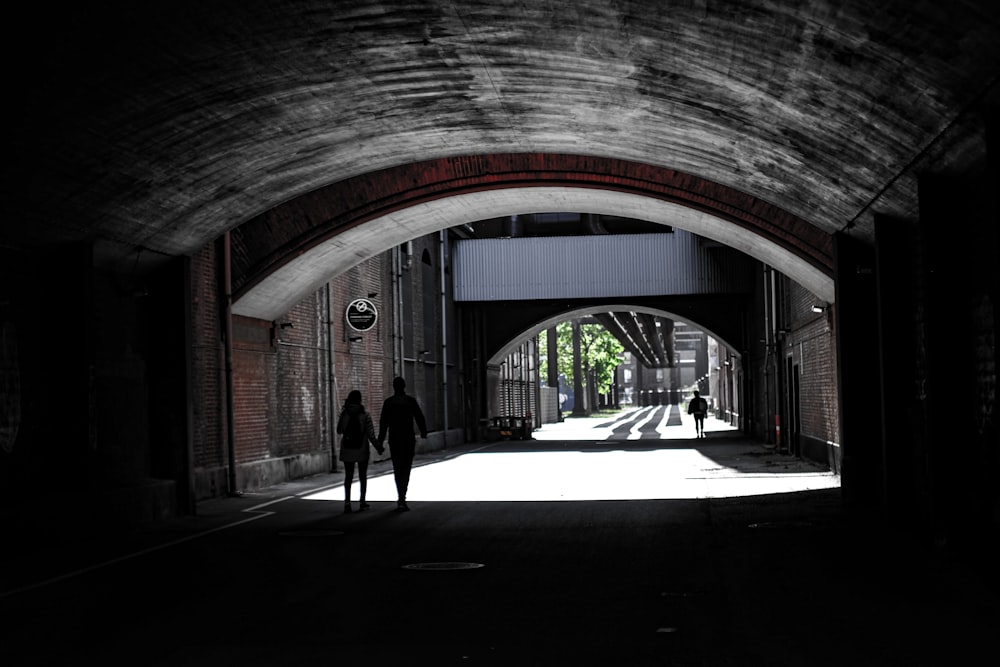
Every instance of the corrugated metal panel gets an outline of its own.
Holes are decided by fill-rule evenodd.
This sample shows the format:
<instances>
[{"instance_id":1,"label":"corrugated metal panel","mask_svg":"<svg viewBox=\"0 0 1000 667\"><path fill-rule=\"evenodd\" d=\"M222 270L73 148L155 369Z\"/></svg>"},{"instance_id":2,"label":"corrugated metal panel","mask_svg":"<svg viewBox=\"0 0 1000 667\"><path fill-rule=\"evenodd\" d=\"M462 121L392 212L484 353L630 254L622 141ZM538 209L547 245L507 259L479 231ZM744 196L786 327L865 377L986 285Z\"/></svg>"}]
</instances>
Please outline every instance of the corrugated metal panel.
<instances>
[{"instance_id":1,"label":"corrugated metal panel","mask_svg":"<svg viewBox=\"0 0 1000 667\"><path fill-rule=\"evenodd\" d=\"M455 243L453 268L456 301L480 301L734 293L746 291L748 282L741 279L748 265L746 257L728 248L707 249L689 232L676 231L668 234L605 235L566 237L544 237L459 240Z\"/></svg>"}]
</instances>

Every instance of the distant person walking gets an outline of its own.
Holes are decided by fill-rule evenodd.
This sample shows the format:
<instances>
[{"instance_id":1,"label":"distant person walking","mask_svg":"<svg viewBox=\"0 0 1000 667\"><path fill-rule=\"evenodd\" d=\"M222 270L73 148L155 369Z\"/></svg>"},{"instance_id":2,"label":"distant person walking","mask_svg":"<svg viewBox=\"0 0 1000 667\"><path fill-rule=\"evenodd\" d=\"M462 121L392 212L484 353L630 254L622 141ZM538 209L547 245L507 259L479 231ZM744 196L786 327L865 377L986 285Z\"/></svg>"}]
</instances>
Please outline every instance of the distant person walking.
<instances>
[{"instance_id":1,"label":"distant person walking","mask_svg":"<svg viewBox=\"0 0 1000 667\"><path fill-rule=\"evenodd\" d=\"M696 431L696 437L705 438L704 429L704 422L705 416L708 410L708 405L706 400L700 396L699 391L695 390L693 399L690 401L687 413L694 416Z\"/></svg>"},{"instance_id":2,"label":"distant person walking","mask_svg":"<svg viewBox=\"0 0 1000 667\"><path fill-rule=\"evenodd\" d=\"M425 418L415 398L405 393L405 380L401 377L396 377L393 381L394 394L384 401L379 420L379 430L377 441L380 452L388 432L389 445L398 497L397 511L409 511L406 498L412 465L415 453L415 427L424 440L427 436L427 428Z\"/></svg>"},{"instance_id":3,"label":"distant person walking","mask_svg":"<svg viewBox=\"0 0 1000 667\"><path fill-rule=\"evenodd\" d=\"M352 512L351 499L351 491L356 463L358 469L360 492L359 511L367 510L371 506L366 502L367 480L367 469L370 455L368 444L374 445L381 455L383 448L376 438L372 419L363 406L361 392L353 389L347 397L339 417L336 432L342 435L339 459L344 463L345 469L344 489L345 495L344 513Z\"/></svg>"}]
</instances>

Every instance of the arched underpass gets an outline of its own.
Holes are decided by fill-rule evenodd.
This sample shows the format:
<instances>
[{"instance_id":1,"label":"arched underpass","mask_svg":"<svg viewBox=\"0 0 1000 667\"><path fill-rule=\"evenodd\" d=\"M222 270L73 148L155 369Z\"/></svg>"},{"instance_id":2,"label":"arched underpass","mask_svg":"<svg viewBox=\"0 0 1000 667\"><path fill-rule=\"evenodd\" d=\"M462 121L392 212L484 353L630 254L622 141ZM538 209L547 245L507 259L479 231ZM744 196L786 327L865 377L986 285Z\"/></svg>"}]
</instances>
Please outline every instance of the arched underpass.
<instances>
[{"instance_id":1,"label":"arched underpass","mask_svg":"<svg viewBox=\"0 0 1000 667\"><path fill-rule=\"evenodd\" d=\"M517 310L519 315L525 315L524 320L520 317L514 318L513 328L517 330L513 335L506 335L505 331L497 338L502 344L486 362L492 365L499 364L517 348L523 341L551 328L561 322L599 313L642 313L688 323L727 345L739 356L739 345L734 344L734 339L721 337L714 331L701 324L703 320L693 321L681 316L674 312L631 302L607 302L599 306L589 305L583 306L575 304L567 309L566 304L551 304L549 308L545 308L545 304L533 304ZM545 319L538 320L539 313L545 313ZM547 313L557 313L552 316ZM526 322L531 322L524 328Z\"/></svg>"},{"instance_id":2,"label":"arched underpass","mask_svg":"<svg viewBox=\"0 0 1000 667\"><path fill-rule=\"evenodd\" d=\"M39 653L53 646L51 626L65 630L74 648L99 642L83 619L106 618L126 645L101 646L108 658L130 657L174 640L160 657L189 665L207 649L245 662L289 650L303 657L386 657L386 643L432 661L524 662L526 632L544 647L540 661L591 658L646 660L762 664L971 662L988 651L997 606L981 580L941 562L994 563L998 528L996 389L997 211L996 134L1000 20L995 3L664 2L354 2L240 2L21 7L17 39L4 42L12 98L0 250L2 507L19 567L4 570L13 578L54 575L56 585L30 600L4 598L12 635ZM864 540L786 521L831 507L774 503L584 504L566 508L489 506L462 516L443 510L389 530L382 514L358 522L356 549L286 549L265 519L275 517L286 527L331 519L319 508L283 515L244 504L256 519L232 541L126 561L129 577L65 580L47 564L116 548L124 517L130 525L199 507L199 474L210 497L240 503L224 452L235 434L248 486L327 461L335 382L374 374L367 396L384 392L392 363L374 335L361 340L333 331L335 301L387 291L375 278L379 250L482 216L555 209L627 215L686 227L741 248L819 296L818 311L771 272L760 277L761 316L795 305L793 328L764 326L740 361L763 359L777 388L759 380L755 430L775 433L774 415L801 382L838 388L818 410L843 452L844 505L859 524L877 526ZM501 574L486 587L398 582L399 544L408 556L435 557L441 544L467 546ZM387 599L409 623L344 636L342 627L326 623L303 648L303 600L339 596L363 602L359 617L378 618ZM396 356L402 368L422 370L421 395L434 395L433 368L455 368L455 359L407 339ZM296 643L262 642L258 622L224 603L246 597L245 581L254 581L275 635ZM319 581L342 558L370 568L357 582ZM430 278L447 270L427 241L418 268ZM829 589L816 596L791 575L811 567ZM773 533L746 531L748 514L766 510ZM913 550L877 542L899 532L917 536ZM596 601L625 601L610 614L579 615ZM66 508L86 508L88 520L65 524ZM146 625L149 597L164 604ZM263 564L286 575L262 582ZM525 589L540 593L536 605L524 605ZM837 372L817 377L817 358ZM235 324L226 317L235 285ZM442 617L454 634L441 638Z\"/></svg>"},{"instance_id":3,"label":"arched underpass","mask_svg":"<svg viewBox=\"0 0 1000 667\"><path fill-rule=\"evenodd\" d=\"M981 442L993 429L987 377L932 362L948 353L925 354L922 345L949 347L949 321L971 321L962 338L988 338L990 261L967 261L960 248L947 248L945 266L975 270L974 317L963 317L945 296L951 285L916 288L924 278L953 275L919 256L943 249L932 231L952 223L951 206L967 221L990 217L986 128L992 123L998 53L995 8L977 1L946 11L933 2L911 3L899 12L864 5L740 3L739 7L626 5L597 1L532 8L470 2L415 8L394 2L360 3L340 13L313 2L288 3L277 18L270 3L249 2L184 12L158 6L129 9L136 33L118 30L117 8L22 18L25 33L51 45L46 56L18 67L14 88L24 91L13 131L4 244L7 295L28 340L39 340L34 308L55 287L111 276L98 292L99 313L84 299L67 317L98 322L144 310L130 300L162 294L145 283L183 281L170 266L203 253L217 238L232 234L236 314L269 321L328 277L408 238L490 213L509 214L535 195L563 198L529 206L602 212L607 203L640 219L697 217L689 227L752 252L837 308L845 423L845 442L857 439L857 470L867 504L899 495L897 510L911 505L921 461L948 457L933 444L952 430L945 420L922 423L920 437L889 427L878 446L866 446L867 434L883 432L879 410L864 401L873 377L902 379L903 387L926 385L969 387L967 424L965 437ZM116 335L138 328L128 321L111 323L96 371L87 361L38 363L42 377L68 367L82 420L106 408L91 397L94 375L125 385L145 382L141 349L162 349L164 341L117 340ZM928 391L908 398L880 386L880 400L896 414L914 400L927 415ZM989 225L972 225L972 250L989 258L995 245ZM355 253L319 252L339 223ZM281 271L295 256L329 261L318 270ZM171 468L188 448L179 432L168 456L151 456ZM99 430L83 426L55 440L89 442ZM116 475L134 476L147 460L123 461ZM135 425L115 423L99 431L112 440ZM937 313L927 337L915 313ZM880 321L882 355L870 342L874 322ZM188 408L176 405L160 417L168 425ZM101 394L139 396L135 386ZM157 440L167 431L153 427L144 440ZM178 429L219 438L215 429ZM899 482L881 470L899 464ZM464 202L476 203L476 213L458 212ZM199 288L217 268L192 281ZM900 340L904 355L887 353Z\"/></svg>"}]
</instances>

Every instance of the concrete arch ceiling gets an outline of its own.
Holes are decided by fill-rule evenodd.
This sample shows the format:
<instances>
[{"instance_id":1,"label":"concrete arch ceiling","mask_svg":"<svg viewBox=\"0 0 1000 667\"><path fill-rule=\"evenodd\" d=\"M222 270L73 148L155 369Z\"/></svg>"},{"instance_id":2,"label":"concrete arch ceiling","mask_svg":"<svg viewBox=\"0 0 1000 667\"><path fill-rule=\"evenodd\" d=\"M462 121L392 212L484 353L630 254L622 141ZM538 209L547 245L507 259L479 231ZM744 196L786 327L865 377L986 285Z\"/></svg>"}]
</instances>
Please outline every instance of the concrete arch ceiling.
<instances>
[{"instance_id":1,"label":"concrete arch ceiling","mask_svg":"<svg viewBox=\"0 0 1000 667\"><path fill-rule=\"evenodd\" d=\"M834 301L830 236L815 227L767 203L700 178L648 165L588 156L545 154L500 154L427 161L385 170L334 184L273 209L235 230L233 238L234 313L274 320L300 299L312 293L331 277L392 246L435 231L484 218L549 211L572 211L627 216L681 228L727 244L782 270L824 300Z\"/></svg>"},{"instance_id":2,"label":"concrete arch ceiling","mask_svg":"<svg viewBox=\"0 0 1000 667\"><path fill-rule=\"evenodd\" d=\"M695 322L665 310L643 306L639 306L624 302L619 304L610 304L597 308L593 306L584 307L568 310L536 323L510 340L493 354L487 362L488 365L498 365L510 355L526 340L556 325L561 322L587 316L597 313L640 313L682 322L702 331L724 345L737 357L742 356L733 344Z\"/></svg>"},{"instance_id":3,"label":"concrete arch ceiling","mask_svg":"<svg viewBox=\"0 0 1000 667\"><path fill-rule=\"evenodd\" d=\"M58 242L92 243L97 264L124 273L143 273L172 257L193 254L220 236L308 194L370 174L433 161L484 155L574 155L627 162L692 176L781 211L828 236L841 230L871 241L873 215L916 216L916 176L923 171L960 171L983 164L983 112L993 102L1000 63L1000 8L990 0L869 2L744 0L729 3L598 0L553 0L543 3L461 0L396 1L246 0L111 2L93 6L25 6L18 16L18 39L4 42L11 92L1 245L18 248ZM486 190L438 200L455 208L490 203ZM619 191L619 204L641 207Z\"/></svg>"}]
</instances>

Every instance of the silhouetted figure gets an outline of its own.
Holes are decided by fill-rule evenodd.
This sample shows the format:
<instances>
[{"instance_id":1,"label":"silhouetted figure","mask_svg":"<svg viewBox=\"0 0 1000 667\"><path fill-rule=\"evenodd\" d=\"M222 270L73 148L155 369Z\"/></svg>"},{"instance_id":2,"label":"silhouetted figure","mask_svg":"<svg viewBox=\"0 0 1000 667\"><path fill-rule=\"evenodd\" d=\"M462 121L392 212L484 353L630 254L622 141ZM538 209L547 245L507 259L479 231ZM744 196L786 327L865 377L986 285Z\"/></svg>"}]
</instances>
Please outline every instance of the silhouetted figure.
<instances>
[{"instance_id":1,"label":"silhouetted figure","mask_svg":"<svg viewBox=\"0 0 1000 667\"><path fill-rule=\"evenodd\" d=\"M345 493L344 513L351 513L351 490L356 463L358 468L360 488L360 501L359 510L367 510L371 506L366 502L367 480L367 469L370 455L368 446L369 442L381 453L384 449L376 438L372 419L362 404L362 393L357 390L352 390L347 397L339 417L336 432L342 435L339 459L344 463L345 469L344 489Z\"/></svg>"},{"instance_id":2,"label":"silhouetted figure","mask_svg":"<svg viewBox=\"0 0 1000 667\"><path fill-rule=\"evenodd\" d=\"M397 511L408 511L406 497L415 450L415 428L419 431L421 438L426 439L427 431L425 418L415 398L405 393L405 380L397 376L393 381L394 394L384 401L379 421L378 447L382 447L388 431L389 445L398 497Z\"/></svg>"},{"instance_id":3,"label":"silhouetted figure","mask_svg":"<svg viewBox=\"0 0 1000 667\"><path fill-rule=\"evenodd\" d=\"M696 437L702 438L705 437L704 430L704 422L705 416L708 410L708 406L707 402L704 398L700 397L700 393L697 390L693 392L694 397L690 402L688 408L688 414L693 415L695 420L696 432Z\"/></svg>"}]
</instances>

